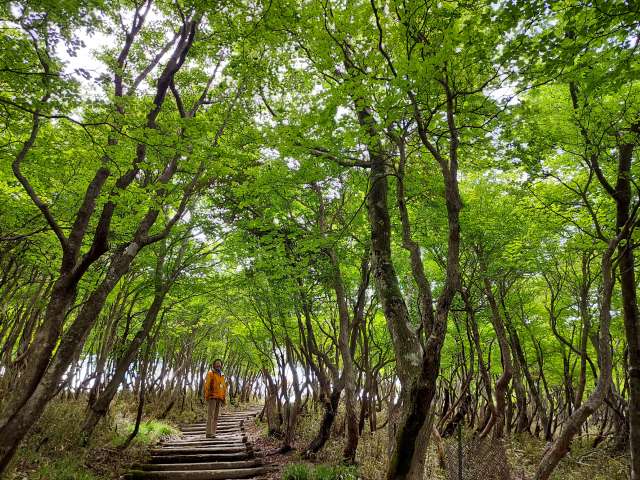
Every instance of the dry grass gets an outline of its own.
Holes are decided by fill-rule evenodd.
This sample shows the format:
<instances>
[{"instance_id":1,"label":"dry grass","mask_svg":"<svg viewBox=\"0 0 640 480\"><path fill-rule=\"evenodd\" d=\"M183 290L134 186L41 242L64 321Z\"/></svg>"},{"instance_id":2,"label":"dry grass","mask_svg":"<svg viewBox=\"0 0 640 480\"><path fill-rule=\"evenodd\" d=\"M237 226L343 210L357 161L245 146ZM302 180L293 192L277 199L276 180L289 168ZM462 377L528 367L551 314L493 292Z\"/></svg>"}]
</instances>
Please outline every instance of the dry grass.
<instances>
[{"instance_id":1,"label":"dry grass","mask_svg":"<svg viewBox=\"0 0 640 480\"><path fill-rule=\"evenodd\" d=\"M623 454L612 454L604 445L594 449L590 448L590 439L576 439L569 455L561 463L551 480L624 480L628 478L628 457ZM516 480L532 478L538 463L543 454L545 446L544 442L529 435L514 435L506 441L507 456L512 478ZM384 477L387 456L388 438L386 428L372 433L366 430L360 440L357 455L360 477L369 480L380 480ZM336 420L333 434L325 447L317 456L316 461L331 464L340 464L344 438L339 432L342 421L342 413ZM321 411L306 414L300 417L296 447L301 451L315 435L321 416ZM438 466L435 449L431 446L428 455L425 479L434 480L448 480L448 474ZM447 444L455 447L456 439L446 439ZM456 451L456 447L447 450ZM485 476L477 480L484 480Z\"/></svg>"},{"instance_id":2,"label":"dry grass","mask_svg":"<svg viewBox=\"0 0 640 480\"><path fill-rule=\"evenodd\" d=\"M174 431L172 425L205 419L206 406L195 397L175 406L163 421L152 420L167 406L163 401L151 401L145 410L145 423L139 436L129 449L123 451L117 448L131 430L137 404L130 398L119 398L111 410L116 413L100 423L95 435L87 447L81 444L81 427L85 412L86 400L56 400L49 405L30 435L20 447L12 471L7 478L14 480L101 480L117 478L130 464L141 460L148 444ZM280 445L279 440L265 438L266 426L258 424L250 428L250 434L255 444L270 461L278 464L280 473L287 465L298 463L336 465L341 463L344 440L342 432L343 418L341 413L336 420L330 440L312 462L302 459L300 453L316 434L322 413L319 409L300 415L294 452L283 455L275 452ZM552 480L623 480L628 478L628 459L625 455L613 454L602 445L596 449L590 448L591 438L581 438L574 442L571 453L562 462L553 476ZM367 430L363 433L358 446L357 458L359 477L369 480L383 479L386 467L388 441L386 428L372 433ZM543 442L528 435L518 435L507 439L507 454L514 480L531 478L546 446ZM428 455L426 478L430 480L448 480L447 473L437 466L435 450L431 449ZM455 451L455 439L448 439L449 451ZM280 478L281 474L277 472L270 477L274 480ZM236 410L235 406L227 405L227 410Z\"/></svg>"},{"instance_id":3,"label":"dry grass","mask_svg":"<svg viewBox=\"0 0 640 480\"><path fill-rule=\"evenodd\" d=\"M625 453L617 452L611 452L605 444L595 449L591 448L592 439L584 438L578 438L573 442L570 454L564 458L552 476L552 480L562 480L566 479L579 480L624 480L628 479L629 459ZM512 436L508 445L508 455L515 478L532 478L538 463L544 452L546 442L524 434Z\"/></svg>"},{"instance_id":4,"label":"dry grass","mask_svg":"<svg viewBox=\"0 0 640 480\"><path fill-rule=\"evenodd\" d=\"M158 420L154 418L165 405L159 402L146 405L144 418L137 436L130 446L125 450L118 448L132 431L138 403L129 394L118 398L111 409L112 413L99 423L93 436L87 445L83 445L82 426L86 411L86 399L56 399L49 404L39 420L18 450L7 477L12 480L97 480L116 479L133 463L141 461L146 454L147 446L158 441L161 437L177 433L175 426L183 419L202 415L198 408L194 411L181 410L180 405L172 410L166 419Z\"/></svg>"},{"instance_id":5,"label":"dry grass","mask_svg":"<svg viewBox=\"0 0 640 480\"><path fill-rule=\"evenodd\" d=\"M8 476L9 479L32 480L97 480L117 478L124 466L142 458L144 445L140 443L133 444L129 449L123 451L116 448L115 443L124 433L126 424L118 422L120 432L114 429L110 421L108 425L100 424L88 445L83 445L81 428L86 406L86 401L64 400L53 400L45 410L41 418L19 448Z\"/></svg>"}]
</instances>

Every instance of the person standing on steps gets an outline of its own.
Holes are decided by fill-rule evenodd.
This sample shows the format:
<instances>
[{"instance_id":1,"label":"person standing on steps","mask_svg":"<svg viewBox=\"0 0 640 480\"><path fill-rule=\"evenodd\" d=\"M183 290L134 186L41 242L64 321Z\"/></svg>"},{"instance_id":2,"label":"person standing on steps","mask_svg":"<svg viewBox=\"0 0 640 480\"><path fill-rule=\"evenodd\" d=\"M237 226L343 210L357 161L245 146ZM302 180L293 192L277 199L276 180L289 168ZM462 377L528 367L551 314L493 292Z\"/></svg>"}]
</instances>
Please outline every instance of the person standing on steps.
<instances>
[{"instance_id":1,"label":"person standing on steps","mask_svg":"<svg viewBox=\"0 0 640 480\"><path fill-rule=\"evenodd\" d=\"M206 435L207 438L215 438L220 407L225 404L226 396L226 381L222 369L222 359L214 360L212 370L208 372L204 383L204 397L208 404L208 409Z\"/></svg>"}]
</instances>

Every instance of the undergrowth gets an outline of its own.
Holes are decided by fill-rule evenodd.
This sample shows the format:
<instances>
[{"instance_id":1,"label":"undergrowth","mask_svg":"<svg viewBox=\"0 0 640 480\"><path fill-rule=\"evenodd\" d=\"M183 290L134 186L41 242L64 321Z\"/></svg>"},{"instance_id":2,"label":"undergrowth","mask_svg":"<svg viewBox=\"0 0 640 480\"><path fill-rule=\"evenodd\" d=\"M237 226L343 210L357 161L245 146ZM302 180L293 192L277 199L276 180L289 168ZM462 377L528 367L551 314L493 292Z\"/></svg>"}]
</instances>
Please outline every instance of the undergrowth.
<instances>
[{"instance_id":1,"label":"undergrowth","mask_svg":"<svg viewBox=\"0 0 640 480\"><path fill-rule=\"evenodd\" d=\"M163 436L175 434L179 431L169 422L152 419L142 422L137 436L127 449L119 448L133 430L135 413L126 399L119 399L112 409L118 415L108 417L98 425L94 434L87 444L83 443L82 426L86 411L86 399L56 399L49 404L28 436L20 445L7 477L12 480L104 480L117 478L132 463L141 461L146 453L147 446L156 442Z\"/></svg>"},{"instance_id":2,"label":"undergrowth","mask_svg":"<svg viewBox=\"0 0 640 480\"><path fill-rule=\"evenodd\" d=\"M134 444L140 444L145 446L151 444L156 443L161 437L179 434L179 430L173 426L158 420L150 420L141 422L138 433L137 434L133 441ZM115 432L112 442L113 446L121 446L132 432L134 428L134 423L130 421L125 421L124 427L120 433Z\"/></svg>"},{"instance_id":3,"label":"undergrowth","mask_svg":"<svg viewBox=\"0 0 640 480\"><path fill-rule=\"evenodd\" d=\"M552 476L551 480L626 480L628 476L628 456L623 453L610 451L604 443L595 449L591 448L593 437L585 436L576 438L572 446L570 454L564 458ZM360 439L356 459L359 477L368 480L380 480L384 478L389 445L386 428L380 429L372 433L367 428ZM506 442L507 456L512 478L516 480L532 478L546 447L545 442L530 435L521 434L509 437ZM330 465L339 465L342 460L342 450L344 446L343 427L343 412L340 412L335 421L331 437L325 446L316 456L315 461ZM319 410L301 415L297 428L296 447L301 452L315 435L323 413ZM433 480L447 480L447 472L438 466L436 451L431 441L426 464L426 478ZM283 480L311 480L315 478L303 475L311 473L298 465L294 464L283 471ZM286 476L298 472L301 477ZM447 439L445 443L455 442L455 439ZM385 417L381 413L380 417L383 422Z\"/></svg>"},{"instance_id":4,"label":"undergrowth","mask_svg":"<svg viewBox=\"0 0 640 480\"><path fill-rule=\"evenodd\" d=\"M197 396L191 396L175 403L163 420L159 418L166 409L167 398L158 399L151 397L145 406L143 419L137 435L127 449L120 448L133 430L137 409L137 400L130 394L124 393L119 395L112 405L108 416L100 422L88 444L84 445L82 427L86 412L86 398L55 399L47 406L40 419L20 446L6 478L10 480L99 480L116 479L134 463L143 462L148 446L155 443L163 437L178 434L177 424L204 420L206 413L206 404ZM246 406L227 405L226 410L235 410Z\"/></svg>"},{"instance_id":5,"label":"undergrowth","mask_svg":"<svg viewBox=\"0 0 640 480\"><path fill-rule=\"evenodd\" d=\"M294 463L286 466L283 471L282 476L282 480L355 480L359 478L358 471L355 466L335 465L319 464L321 465L314 465L306 463Z\"/></svg>"}]
</instances>

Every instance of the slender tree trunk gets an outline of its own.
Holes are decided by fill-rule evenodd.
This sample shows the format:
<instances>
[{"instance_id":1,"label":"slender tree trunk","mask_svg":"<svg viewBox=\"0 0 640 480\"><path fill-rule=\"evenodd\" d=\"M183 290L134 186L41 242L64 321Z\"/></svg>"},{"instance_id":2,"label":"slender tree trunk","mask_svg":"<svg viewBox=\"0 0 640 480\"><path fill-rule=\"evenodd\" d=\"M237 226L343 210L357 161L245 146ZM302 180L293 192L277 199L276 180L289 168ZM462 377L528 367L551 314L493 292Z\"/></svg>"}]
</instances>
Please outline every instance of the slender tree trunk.
<instances>
[{"instance_id":1,"label":"slender tree trunk","mask_svg":"<svg viewBox=\"0 0 640 480\"><path fill-rule=\"evenodd\" d=\"M127 438L120 448L124 450L128 447L135 437L137 436L143 415L146 395L147 376L149 369L149 356L151 349L151 345L147 345L146 352L142 361L140 377L140 388L138 398L138 405L136 415L136 419L133 430Z\"/></svg>"},{"instance_id":2,"label":"slender tree trunk","mask_svg":"<svg viewBox=\"0 0 640 480\"><path fill-rule=\"evenodd\" d=\"M294 348L290 338L287 336L285 340L286 344L287 360L292 376L292 385L294 393L294 402L287 401L284 418L285 428L283 439L283 443L280 451L284 453L290 451L293 447L295 437L297 422L301 407L302 397L298 372L296 368L294 356Z\"/></svg>"},{"instance_id":3,"label":"slender tree trunk","mask_svg":"<svg viewBox=\"0 0 640 480\"><path fill-rule=\"evenodd\" d=\"M500 349L503 372L497 381L495 385L496 406L495 410L496 416L492 418L481 434L483 437L488 435L493 427L495 438L502 438L505 424L505 411L509 384L513 375L513 364L508 340L504 322L496 301L491 283L486 275L486 267L483 265L483 281L485 294L489 303L491 311L491 318L498 341ZM484 262L481 258L480 262Z\"/></svg>"},{"instance_id":4,"label":"slender tree trunk","mask_svg":"<svg viewBox=\"0 0 640 480\"><path fill-rule=\"evenodd\" d=\"M629 223L637 220L631 217L631 168L635 143L626 143L619 146L618 161L618 173L614 196L616 202L617 212L616 224L619 232L627 229L625 236L618 246L620 281L620 285L622 297L624 323L627 340L628 355L629 401L628 409L630 437L631 471L631 480L640 480L640 313L638 309L632 234L633 230L628 227ZM635 134L640 134L640 124L635 124Z\"/></svg>"},{"instance_id":5,"label":"slender tree trunk","mask_svg":"<svg viewBox=\"0 0 640 480\"><path fill-rule=\"evenodd\" d=\"M338 342L343 365L342 378L344 384L345 396L345 416L347 437L343 453L344 460L349 463L354 463L355 459L359 436L358 427L356 390L353 358L350 346L351 324L339 262L335 250L331 249L329 253L334 273L334 289L336 294L339 312L340 324Z\"/></svg>"},{"instance_id":6,"label":"slender tree trunk","mask_svg":"<svg viewBox=\"0 0 640 480\"><path fill-rule=\"evenodd\" d=\"M601 405L608 393L611 382L612 366L610 329L611 315L610 311L614 282L612 262L612 256L619 239L610 240L608 248L603 254L602 265L602 289L600 305L600 332L599 339L600 373L596 387L587 400L576 410L569 417L564 423L562 430L551 446L545 453L534 476L534 480L548 480L561 459L568 453L572 439L578 434L584 423Z\"/></svg>"},{"instance_id":7,"label":"slender tree trunk","mask_svg":"<svg viewBox=\"0 0 640 480\"><path fill-rule=\"evenodd\" d=\"M506 299L506 286L501 283L499 297L504 317L506 330L508 334L513 366L513 384L516 395L517 417L516 428L516 432L521 433L528 431L529 422L527 412L527 398L526 391L523 384L523 374L524 366L517 352L521 347L518 334L513 324L511 316L507 308Z\"/></svg>"},{"instance_id":8,"label":"slender tree trunk","mask_svg":"<svg viewBox=\"0 0 640 480\"><path fill-rule=\"evenodd\" d=\"M267 419L268 433L271 436L278 436L281 434L280 419L277 407L277 387L271 375L266 368L263 371L263 377L265 380L266 391L265 406L265 411Z\"/></svg>"},{"instance_id":9,"label":"slender tree trunk","mask_svg":"<svg viewBox=\"0 0 640 480\"><path fill-rule=\"evenodd\" d=\"M331 392L329 398L324 401L324 413L316 436L307 447L305 451L305 456L311 456L321 450L330 437L331 429L337 414L339 401L341 394L341 390L334 387Z\"/></svg>"},{"instance_id":10,"label":"slender tree trunk","mask_svg":"<svg viewBox=\"0 0 640 480\"><path fill-rule=\"evenodd\" d=\"M582 402L586 385L587 374L588 344L591 325L591 313L589 310L589 301L590 271L589 264L591 260L590 256L590 252L583 252L582 259L582 277L579 282L578 291L578 304L582 325L580 340L580 366L579 379L574 401L576 408L579 408Z\"/></svg>"},{"instance_id":11,"label":"slender tree trunk","mask_svg":"<svg viewBox=\"0 0 640 480\"><path fill-rule=\"evenodd\" d=\"M124 379L129 368L138 353L141 346L149 335L157 318L168 289L163 286L156 294L152 303L146 314L142 326L130 343L125 352L118 360L115 369L115 371L110 380L103 390L98 396L93 404L89 406L89 410L83 426L83 433L87 440L91 437L96 426L100 419L105 416L108 411L110 405Z\"/></svg>"}]
</instances>

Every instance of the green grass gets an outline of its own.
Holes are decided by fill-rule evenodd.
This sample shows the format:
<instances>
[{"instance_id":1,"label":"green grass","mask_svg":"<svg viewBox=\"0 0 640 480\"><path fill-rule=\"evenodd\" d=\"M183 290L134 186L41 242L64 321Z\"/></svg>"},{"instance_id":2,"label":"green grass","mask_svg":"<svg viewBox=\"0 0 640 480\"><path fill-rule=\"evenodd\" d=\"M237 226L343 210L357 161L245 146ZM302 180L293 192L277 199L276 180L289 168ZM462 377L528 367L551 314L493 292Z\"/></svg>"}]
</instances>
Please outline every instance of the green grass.
<instances>
[{"instance_id":1,"label":"green grass","mask_svg":"<svg viewBox=\"0 0 640 480\"><path fill-rule=\"evenodd\" d=\"M289 464L284 469L282 475L282 480L354 480L358 478L358 472L356 466L334 465L329 465L323 464L315 466L308 464L301 463L297 464Z\"/></svg>"},{"instance_id":2,"label":"green grass","mask_svg":"<svg viewBox=\"0 0 640 480\"><path fill-rule=\"evenodd\" d=\"M142 445L148 445L154 443L164 436L179 434L178 430L169 424L158 420L151 420L141 422L138 433L134 440L135 443ZM122 444L133 430L135 424L127 422L123 432L115 437L112 442L114 446Z\"/></svg>"},{"instance_id":3,"label":"green grass","mask_svg":"<svg viewBox=\"0 0 640 480\"><path fill-rule=\"evenodd\" d=\"M8 480L107 480L118 478L131 464L142 462L147 452L147 445L152 444L164 436L179 433L174 427L165 421L150 420L142 422L138 434L127 450L118 449L133 430L135 410L130 406L135 404L126 396L117 400L112 409L115 415L109 416L99 423L94 434L88 444L83 442L82 420L86 414L86 399L56 399L49 404L27 438L21 444L6 476Z\"/></svg>"},{"instance_id":4,"label":"green grass","mask_svg":"<svg viewBox=\"0 0 640 480\"><path fill-rule=\"evenodd\" d=\"M100 477L95 477L77 457L67 456L60 456L62 457L41 465L34 471L28 473L28 478L34 480L96 480Z\"/></svg>"},{"instance_id":5,"label":"green grass","mask_svg":"<svg viewBox=\"0 0 640 480\"><path fill-rule=\"evenodd\" d=\"M289 464L283 469L282 476L282 480L310 480L311 476L311 469L309 465L305 464Z\"/></svg>"}]
</instances>

